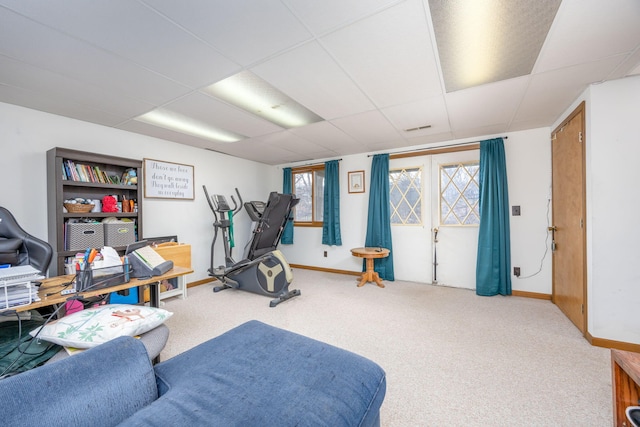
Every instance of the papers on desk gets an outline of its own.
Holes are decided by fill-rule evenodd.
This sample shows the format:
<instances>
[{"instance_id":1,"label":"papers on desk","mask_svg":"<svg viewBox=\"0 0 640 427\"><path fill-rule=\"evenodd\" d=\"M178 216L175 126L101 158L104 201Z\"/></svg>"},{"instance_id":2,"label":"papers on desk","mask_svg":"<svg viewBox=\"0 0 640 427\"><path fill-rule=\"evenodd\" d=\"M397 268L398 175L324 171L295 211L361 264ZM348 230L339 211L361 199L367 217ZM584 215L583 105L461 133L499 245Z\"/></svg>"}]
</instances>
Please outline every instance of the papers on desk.
<instances>
[{"instance_id":1,"label":"papers on desk","mask_svg":"<svg viewBox=\"0 0 640 427\"><path fill-rule=\"evenodd\" d=\"M133 250L133 255L139 259L151 269L153 269L157 267L161 264L165 262L165 259L152 248L149 246L145 246L134 251Z\"/></svg>"},{"instance_id":2,"label":"papers on desk","mask_svg":"<svg viewBox=\"0 0 640 427\"><path fill-rule=\"evenodd\" d=\"M38 296L38 289L33 282L44 278L39 271L31 266L19 266L0 269L0 310L31 304L32 302L40 300Z\"/></svg>"}]
</instances>

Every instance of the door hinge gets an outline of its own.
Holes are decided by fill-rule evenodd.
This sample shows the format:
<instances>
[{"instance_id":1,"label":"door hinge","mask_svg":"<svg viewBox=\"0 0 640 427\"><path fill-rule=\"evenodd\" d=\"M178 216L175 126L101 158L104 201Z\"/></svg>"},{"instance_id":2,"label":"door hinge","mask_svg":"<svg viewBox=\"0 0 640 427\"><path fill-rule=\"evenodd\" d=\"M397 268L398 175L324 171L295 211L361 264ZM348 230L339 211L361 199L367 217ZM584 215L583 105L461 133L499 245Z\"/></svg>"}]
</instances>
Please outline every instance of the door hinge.
<instances>
[{"instance_id":1,"label":"door hinge","mask_svg":"<svg viewBox=\"0 0 640 427\"><path fill-rule=\"evenodd\" d=\"M584 304L581 304L581 313L584 314Z\"/></svg>"},{"instance_id":2,"label":"door hinge","mask_svg":"<svg viewBox=\"0 0 640 427\"><path fill-rule=\"evenodd\" d=\"M581 131L579 133L579 142L582 143L583 141L583 135Z\"/></svg>"},{"instance_id":3,"label":"door hinge","mask_svg":"<svg viewBox=\"0 0 640 427\"><path fill-rule=\"evenodd\" d=\"M580 222L580 228L582 229L584 226L584 221L581 217Z\"/></svg>"}]
</instances>

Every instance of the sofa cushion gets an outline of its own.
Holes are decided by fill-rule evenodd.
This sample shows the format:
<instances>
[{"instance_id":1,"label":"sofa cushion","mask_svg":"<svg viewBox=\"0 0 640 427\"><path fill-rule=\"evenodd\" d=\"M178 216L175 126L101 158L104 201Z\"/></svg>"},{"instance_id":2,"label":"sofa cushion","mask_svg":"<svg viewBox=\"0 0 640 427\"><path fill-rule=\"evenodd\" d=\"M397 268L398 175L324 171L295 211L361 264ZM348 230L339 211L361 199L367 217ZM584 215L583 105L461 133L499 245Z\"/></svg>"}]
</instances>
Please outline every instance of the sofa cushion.
<instances>
[{"instance_id":1,"label":"sofa cushion","mask_svg":"<svg viewBox=\"0 0 640 427\"><path fill-rule=\"evenodd\" d=\"M138 305L118 304L108 304L75 312L60 319L49 323L41 328L35 329L29 333L43 340L64 346L80 348L91 348L120 336L133 336L145 333L160 325L173 314L163 309Z\"/></svg>"},{"instance_id":2,"label":"sofa cushion","mask_svg":"<svg viewBox=\"0 0 640 427\"><path fill-rule=\"evenodd\" d=\"M352 353L315 340L255 321L250 321L222 335L155 366L160 398L125 421L123 425L136 426L166 425L267 426L363 426L376 425L379 421L379 409L384 398L386 383L384 371L374 362Z\"/></svg>"},{"instance_id":3,"label":"sofa cushion","mask_svg":"<svg viewBox=\"0 0 640 427\"><path fill-rule=\"evenodd\" d=\"M140 409L148 405L157 398L157 389L153 369L143 344L131 337L121 337L110 342L58 362L43 366L0 380L0 402L2 402L1 423L7 426L114 426Z\"/></svg>"}]
</instances>

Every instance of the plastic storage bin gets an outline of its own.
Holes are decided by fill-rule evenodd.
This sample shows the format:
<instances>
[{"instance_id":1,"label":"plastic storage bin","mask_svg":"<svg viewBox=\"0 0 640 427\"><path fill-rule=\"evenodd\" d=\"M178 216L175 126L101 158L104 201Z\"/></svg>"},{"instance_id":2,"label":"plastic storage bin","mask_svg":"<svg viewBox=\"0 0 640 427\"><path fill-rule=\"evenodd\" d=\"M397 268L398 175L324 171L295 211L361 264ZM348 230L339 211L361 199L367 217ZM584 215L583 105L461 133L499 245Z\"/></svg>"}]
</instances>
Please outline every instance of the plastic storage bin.
<instances>
[{"instance_id":1,"label":"plastic storage bin","mask_svg":"<svg viewBox=\"0 0 640 427\"><path fill-rule=\"evenodd\" d=\"M104 223L104 245L112 247L125 246L136 242L135 233L135 222L121 222L119 223Z\"/></svg>"},{"instance_id":2,"label":"plastic storage bin","mask_svg":"<svg viewBox=\"0 0 640 427\"><path fill-rule=\"evenodd\" d=\"M105 243L104 234L104 228L102 223L66 223L66 250L79 250L83 251L89 248L99 248L103 247Z\"/></svg>"}]
</instances>

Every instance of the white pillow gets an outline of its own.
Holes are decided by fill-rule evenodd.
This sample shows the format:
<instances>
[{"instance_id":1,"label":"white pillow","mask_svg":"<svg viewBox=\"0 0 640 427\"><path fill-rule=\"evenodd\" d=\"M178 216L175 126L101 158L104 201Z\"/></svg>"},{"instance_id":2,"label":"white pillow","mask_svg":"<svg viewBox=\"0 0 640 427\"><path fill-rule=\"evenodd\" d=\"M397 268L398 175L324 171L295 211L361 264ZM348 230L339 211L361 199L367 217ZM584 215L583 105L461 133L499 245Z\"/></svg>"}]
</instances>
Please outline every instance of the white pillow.
<instances>
[{"instance_id":1,"label":"white pillow","mask_svg":"<svg viewBox=\"0 0 640 427\"><path fill-rule=\"evenodd\" d=\"M121 336L135 336L146 332L160 325L174 314L163 309L145 306L122 304L109 304L79 311L37 328L30 332L31 336L67 347L84 348L91 348Z\"/></svg>"}]
</instances>

